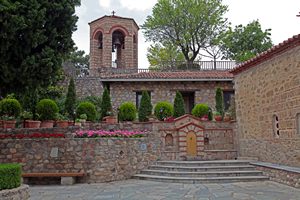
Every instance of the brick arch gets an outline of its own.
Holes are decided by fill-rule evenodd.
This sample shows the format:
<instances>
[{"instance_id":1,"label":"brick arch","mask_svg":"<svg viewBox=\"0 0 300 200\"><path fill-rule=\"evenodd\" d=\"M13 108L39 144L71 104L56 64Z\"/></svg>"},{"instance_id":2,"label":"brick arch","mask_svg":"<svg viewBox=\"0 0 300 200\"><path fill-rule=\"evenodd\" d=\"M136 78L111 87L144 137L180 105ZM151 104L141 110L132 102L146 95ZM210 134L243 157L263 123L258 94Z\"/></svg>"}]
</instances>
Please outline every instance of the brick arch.
<instances>
[{"instance_id":1,"label":"brick arch","mask_svg":"<svg viewBox=\"0 0 300 200\"><path fill-rule=\"evenodd\" d=\"M99 34L100 33L102 33L103 36L104 32L102 28L97 28L93 33L92 37L94 40L98 40Z\"/></svg>"},{"instance_id":2,"label":"brick arch","mask_svg":"<svg viewBox=\"0 0 300 200\"><path fill-rule=\"evenodd\" d=\"M130 36L130 35L127 29L121 25L114 25L114 27L113 25L109 31L109 34L111 34L115 31L117 30L123 33L125 37L126 36Z\"/></svg>"}]
</instances>

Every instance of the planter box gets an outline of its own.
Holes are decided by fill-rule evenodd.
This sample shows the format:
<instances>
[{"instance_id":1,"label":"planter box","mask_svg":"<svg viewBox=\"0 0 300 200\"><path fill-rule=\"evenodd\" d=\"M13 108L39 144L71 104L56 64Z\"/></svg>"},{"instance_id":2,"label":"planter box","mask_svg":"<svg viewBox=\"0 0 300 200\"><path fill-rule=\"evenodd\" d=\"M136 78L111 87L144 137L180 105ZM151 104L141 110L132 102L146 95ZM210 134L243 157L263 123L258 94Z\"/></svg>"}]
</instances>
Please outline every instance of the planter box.
<instances>
[{"instance_id":1,"label":"planter box","mask_svg":"<svg viewBox=\"0 0 300 200\"><path fill-rule=\"evenodd\" d=\"M40 128L41 121L29 120L25 120L24 127L25 128Z\"/></svg>"},{"instance_id":2,"label":"planter box","mask_svg":"<svg viewBox=\"0 0 300 200\"><path fill-rule=\"evenodd\" d=\"M6 120L8 121L4 120L3 121L3 128L6 129L14 129L16 126L16 120Z\"/></svg>"},{"instance_id":3,"label":"planter box","mask_svg":"<svg viewBox=\"0 0 300 200\"><path fill-rule=\"evenodd\" d=\"M53 128L54 124L54 121L52 120L45 120L47 121L42 121L40 127L41 128Z\"/></svg>"},{"instance_id":4,"label":"planter box","mask_svg":"<svg viewBox=\"0 0 300 200\"><path fill-rule=\"evenodd\" d=\"M60 120L62 121L56 121L56 126L61 128L65 128L69 126L69 122L65 120Z\"/></svg>"}]
</instances>

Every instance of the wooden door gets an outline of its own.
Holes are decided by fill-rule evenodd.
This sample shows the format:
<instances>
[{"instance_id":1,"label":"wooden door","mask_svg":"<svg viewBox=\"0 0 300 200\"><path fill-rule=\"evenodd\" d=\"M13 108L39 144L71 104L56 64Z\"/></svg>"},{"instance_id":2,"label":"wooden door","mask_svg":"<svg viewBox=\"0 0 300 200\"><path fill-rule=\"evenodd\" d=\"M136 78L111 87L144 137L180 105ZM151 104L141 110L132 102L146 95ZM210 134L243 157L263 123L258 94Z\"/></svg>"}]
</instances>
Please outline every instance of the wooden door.
<instances>
[{"instance_id":1,"label":"wooden door","mask_svg":"<svg viewBox=\"0 0 300 200\"><path fill-rule=\"evenodd\" d=\"M186 137L187 145L187 156L197 156L197 141L196 134L193 132L189 132Z\"/></svg>"}]
</instances>

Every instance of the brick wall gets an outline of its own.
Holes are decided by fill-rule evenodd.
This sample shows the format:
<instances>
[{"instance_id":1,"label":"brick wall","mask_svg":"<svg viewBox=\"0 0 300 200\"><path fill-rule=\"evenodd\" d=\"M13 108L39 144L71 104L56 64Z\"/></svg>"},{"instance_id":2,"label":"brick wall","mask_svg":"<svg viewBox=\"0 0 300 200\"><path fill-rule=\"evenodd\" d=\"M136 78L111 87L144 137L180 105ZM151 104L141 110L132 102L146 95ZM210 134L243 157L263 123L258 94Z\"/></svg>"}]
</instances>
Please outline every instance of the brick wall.
<instances>
[{"instance_id":1,"label":"brick wall","mask_svg":"<svg viewBox=\"0 0 300 200\"><path fill-rule=\"evenodd\" d=\"M235 90L239 146L239 155L243 157L256 157L262 161L271 162L300 167L300 135L297 133L296 116L300 111L300 47L296 47L292 49L235 76ZM273 131L273 119L274 115L278 115L279 129L279 135Z\"/></svg>"}]
</instances>

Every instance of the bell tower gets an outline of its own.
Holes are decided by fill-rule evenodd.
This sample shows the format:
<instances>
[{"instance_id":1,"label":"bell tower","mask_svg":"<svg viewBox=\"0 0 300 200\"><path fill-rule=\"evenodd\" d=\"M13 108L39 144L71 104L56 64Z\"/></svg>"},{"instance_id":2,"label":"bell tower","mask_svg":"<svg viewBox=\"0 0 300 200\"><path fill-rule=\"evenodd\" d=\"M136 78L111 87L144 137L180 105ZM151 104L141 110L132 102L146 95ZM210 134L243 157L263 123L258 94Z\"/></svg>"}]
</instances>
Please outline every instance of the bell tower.
<instances>
[{"instance_id":1,"label":"bell tower","mask_svg":"<svg viewBox=\"0 0 300 200\"><path fill-rule=\"evenodd\" d=\"M116 16L113 10L112 15L108 16L104 16L89 23L90 29L90 71L92 76L98 69L102 70L114 68L119 69L138 69L138 32L139 28L135 21L131 18L127 18Z\"/></svg>"}]
</instances>

